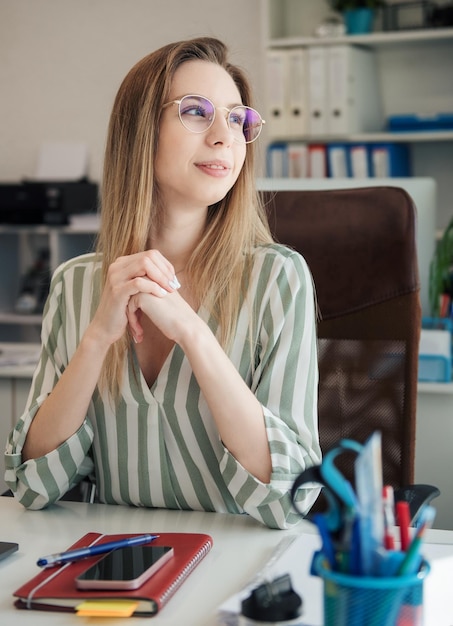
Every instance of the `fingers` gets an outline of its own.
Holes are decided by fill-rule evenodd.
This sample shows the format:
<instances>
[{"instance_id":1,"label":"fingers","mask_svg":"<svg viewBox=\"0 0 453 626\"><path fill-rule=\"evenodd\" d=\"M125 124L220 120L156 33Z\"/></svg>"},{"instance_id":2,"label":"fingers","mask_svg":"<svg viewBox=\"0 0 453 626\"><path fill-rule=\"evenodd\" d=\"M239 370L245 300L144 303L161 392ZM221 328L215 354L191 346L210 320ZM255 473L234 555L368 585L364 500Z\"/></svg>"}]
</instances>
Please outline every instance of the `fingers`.
<instances>
[{"instance_id":1,"label":"fingers","mask_svg":"<svg viewBox=\"0 0 453 626\"><path fill-rule=\"evenodd\" d=\"M165 293L174 291L180 287L179 282L175 275L174 269L171 263L157 250L151 250L120 258L113 263L109 269L109 274L113 283L118 284L131 283L131 295L141 290L154 295L165 295ZM147 279L157 285L159 289L155 289L139 280L141 278Z\"/></svg>"},{"instance_id":2,"label":"fingers","mask_svg":"<svg viewBox=\"0 0 453 626\"><path fill-rule=\"evenodd\" d=\"M143 338L143 328L141 324L140 320L142 313L137 301L139 297L135 296L132 296L129 301L126 311L126 314L128 322L133 338L136 343L140 343Z\"/></svg>"}]
</instances>

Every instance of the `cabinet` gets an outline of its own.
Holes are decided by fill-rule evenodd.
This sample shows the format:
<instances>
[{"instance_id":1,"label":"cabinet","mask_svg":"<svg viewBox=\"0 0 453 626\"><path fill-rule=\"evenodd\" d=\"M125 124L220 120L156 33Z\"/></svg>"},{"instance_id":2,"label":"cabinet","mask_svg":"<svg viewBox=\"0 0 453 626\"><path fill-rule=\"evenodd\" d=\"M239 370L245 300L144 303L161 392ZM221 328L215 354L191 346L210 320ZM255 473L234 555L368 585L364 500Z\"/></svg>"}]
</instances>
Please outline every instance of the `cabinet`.
<instances>
[{"instance_id":1,"label":"cabinet","mask_svg":"<svg viewBox=\"0 0 453 626\"><path fill-rule=\"evenodd\" d=\"M4 463L3 450L9 433L17 420L24 411L30 388L31 380L34 369L34 365L18 365L2 366L0 369L0 438L1 444L0 467L0 494L4 492L7 488L4 478ZM5 351L14 351L17 356L34 353L36 352L36 345L23 343L16 345L11 343L5 344L0 344L0 356L3 356Z\"/></svg>"},{"instance_id":2,"label":"cabinet","mask_svg":"<svg viewBox=\"0 0 453 626\"><path fill-rule=\"evenodd\" d=\"M409 31L376 32L366 35L343 36L332 38L313 38L314 27L328 14L327 2L291 0L265 0L263 22L265 52L275 50L305 48L312 49L340 44L364 47L371 50L375 56L382 110L382 117L385 121L390 115L410 113L426 115L442 112L453 112L453 28L425 29ZM448 131L388 133L383 125L368 132L335 137L335 141L347 142L396 142L409 144L410 157L413 176L427 176L436 179L438 191L437 229L444 229L452 217L451 190L451 173L453 166L453 129ZM334 141L333 136L295 134L293 140L328 143ZM270 130L268 137L271 142L282 138Z\"/></svg>"},{"instance_id":3,"label":"cabinet","mask_svg":"<svg viewBox=\"0 0 453 626\"><path fill-rule=\"evenodd\" d=\"M2 225L0 229L0 341L17 342L40 342L41 314L21 314L17 312L16 307L17 299L20 293L23 277L35 261L38 254L43 250L48 250L50 270L52 273L59 264L70 258L93 249L96 236L95 230L79 230L69 227L29 226L18 226Z\"/></svg>"}]
</instances>

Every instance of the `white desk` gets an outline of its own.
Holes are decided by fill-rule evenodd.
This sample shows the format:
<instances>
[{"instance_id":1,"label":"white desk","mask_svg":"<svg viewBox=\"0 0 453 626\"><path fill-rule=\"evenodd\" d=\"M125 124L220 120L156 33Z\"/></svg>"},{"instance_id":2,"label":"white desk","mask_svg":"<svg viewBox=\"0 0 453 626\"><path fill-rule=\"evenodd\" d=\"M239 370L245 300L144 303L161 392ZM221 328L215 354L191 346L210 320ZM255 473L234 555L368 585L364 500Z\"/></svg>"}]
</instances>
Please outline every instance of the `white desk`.
<instances>
[{"instance_id":1,"label":"white desk","mask_svg":"<svg viewBox=\"0 0 453 626\"><path fill-rule=\"evenodd\" d=\"M38 571L35 562L39 556L65 549L87 531L97 531L105 533L126 532L205 532L212 535L214 542L212 550L191 574L162 611L152 619L153 626L215 626L218 606L249 582L263 566L281 540L290 534L313 534L312 525L302 521L296 530L286 531L269 530L248 517L208 513L139 509L117 506L62 503L43 511L26 511L12 498L0 497L0 540L19 542L19 552L0 563L0 622L2 626L53 626L79 626L93 624L95 620L59 612L19 611L14 608L12 593ZM424 555L430 558L429 548L440 560L432 563L433 570L425 584L426 601L425 614L425 626L451 626L453 622L453 603L449 587L453 570L453 531L431 530ZM305 622L313 626L320 625L321 585L319 580L309 577L307 589L298 589L307 605L306 617L319 615ZM102 626L108 626L128 623L135 626L137 619L123 620L102 618ZM307 542L313 545L313 539L307 536Z\"/></svg>"}]
</instances>

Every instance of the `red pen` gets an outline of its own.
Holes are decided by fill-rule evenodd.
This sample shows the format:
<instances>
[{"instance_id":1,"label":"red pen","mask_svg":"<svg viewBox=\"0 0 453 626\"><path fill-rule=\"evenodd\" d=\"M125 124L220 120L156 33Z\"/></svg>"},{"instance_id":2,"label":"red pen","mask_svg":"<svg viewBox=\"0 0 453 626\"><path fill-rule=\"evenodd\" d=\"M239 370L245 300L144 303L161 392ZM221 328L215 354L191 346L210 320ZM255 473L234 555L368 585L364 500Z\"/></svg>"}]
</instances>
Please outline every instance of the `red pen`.
<instances>
[{"instance_id":1,"label":"red pen","mask_svg":"<svg viewBox=\"0 0 453 626\"><path fill-rule=\"evenodd\" d=\"M409 503L405 501L400 501L396 503L396 515L397 523L400 529L401 550L406 552L410 544L410 535L409 531L410 525L410 516Z\"/></svg>"},{"instance_id":2,"label":"red pen","mask_svg":"<svg viewBox=\"0 0 453 626\"><path fill-rule=\"evenodd\" d=\"M395 526L394 507L394 492L391 486L387 485L383 487L383 506L384 528L384 546L386 550L395 550L395 544L392 527Z\"/></svg>"}]
</instances>

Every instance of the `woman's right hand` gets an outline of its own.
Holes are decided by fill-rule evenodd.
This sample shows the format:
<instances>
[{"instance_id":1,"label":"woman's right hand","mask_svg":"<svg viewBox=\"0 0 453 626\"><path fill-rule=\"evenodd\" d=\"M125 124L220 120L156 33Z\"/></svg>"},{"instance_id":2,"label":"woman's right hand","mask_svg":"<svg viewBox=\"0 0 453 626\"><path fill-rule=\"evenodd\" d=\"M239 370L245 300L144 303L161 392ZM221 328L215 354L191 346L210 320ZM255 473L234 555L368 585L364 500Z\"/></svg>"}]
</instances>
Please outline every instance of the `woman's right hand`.
<instances>
[{"instance_id":1,"label":"woman's right hand","mask_svg":"<svg viewBox=\"0 0 453 626\"><path fill-rule=\"evenodd\" d=\"M173 266L159 251L155 250L146 251L118 258L109 267L106 281L97 310L90 326L98 341L100 340L110 345L122 337L128 324L127 309L130 298L139 293L145 293L154 295L158 297L164 297L167 293L172 292L178 287Z\"/></svg>"}]
</instances>

